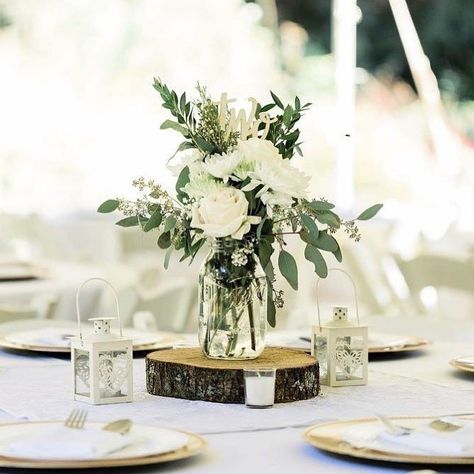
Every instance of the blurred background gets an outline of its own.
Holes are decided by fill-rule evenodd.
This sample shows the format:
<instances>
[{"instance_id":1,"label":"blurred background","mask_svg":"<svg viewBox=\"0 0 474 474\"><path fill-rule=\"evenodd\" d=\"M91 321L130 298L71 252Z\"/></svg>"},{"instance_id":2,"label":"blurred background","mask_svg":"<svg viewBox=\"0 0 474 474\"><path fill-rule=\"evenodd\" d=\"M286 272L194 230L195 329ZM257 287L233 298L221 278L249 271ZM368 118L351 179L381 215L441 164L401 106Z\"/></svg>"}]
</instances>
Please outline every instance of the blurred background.
<instances>
[{"instance_id":1,"label":"blurred background","mask_svg":"<svg viewBox=\"0 0 474 474\"><path fill-rule=\"evenodd\" d=\"M0 261L39 272L34 280L0 282L0 319L31 317L74 319L73 297L79 282L91 276L105 276L119 289L123 312L130 325L136 312L152 312L159 330L192 331L197 324L196 291L199 262L190 267L173 261L165 274L162 251L156 246L156 236L114 227L114 216L96 215L96 208L104 199L130 195L132 179L141 176L151 177L173 189L173 179L165 164L178 145L179 135L158 129L167 114L151 84L155 75L175 89L192 93L197 81L206 84L214 97L226 90L231 97L268 100L270 89L289 101L296 95L314 105L301 122L304 157L294 159L312 178L312 195L333 200L346 218L379 201L385 205L377 220L360 224L363 238L358 244L341 237L345 268L356 279L363 314L390 317L423 312L427 318L470 318L474 307L474 3L460 0L407 0L410 16L398 0L261 0L253 2L240 0L41 0L0 0ZM304 328L315 319L315 276L310 265L300 261L300 291L297 295L279 279L286 296L286 305L279 315L278 328ZM350 287L335 277L321 284L323 301L351 304ZM100 290L94 288L86 294L85 312L92 315L104 304ZM302 259L302 250L295 246L294 251Z\"/></svg>"}]
</instances>

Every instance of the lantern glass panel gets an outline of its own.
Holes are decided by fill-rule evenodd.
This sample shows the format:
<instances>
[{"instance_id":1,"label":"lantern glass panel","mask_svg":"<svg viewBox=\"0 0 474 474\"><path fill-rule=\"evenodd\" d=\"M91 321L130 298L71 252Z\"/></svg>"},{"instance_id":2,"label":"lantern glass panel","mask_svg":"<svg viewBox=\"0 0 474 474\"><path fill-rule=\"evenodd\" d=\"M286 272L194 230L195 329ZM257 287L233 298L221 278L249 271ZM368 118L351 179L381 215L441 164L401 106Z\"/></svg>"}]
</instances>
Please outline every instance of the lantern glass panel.
<instances>
[{"instance_id":1,"label":"lantern glass panel","mask_svg":"<svg viewBox=\"0 0 474 474\"><path fill-rule=\"evenodd\" d=\"M123 397L128 395L128 380L129 360L127 351L123 350L110 351L99 351L99 390L101 398Z\"/></svg>"},{"instance_id":2,"label":"lantern glass panel","mask_svg":"<svg viewBox=\"0 0 474 474\"><path fill-rule=\"evenodd\" d=\"M320 381L324 383L327 379L328 360L327 341L327 337L323 335L319 334L315 334L314 341L314 354L319 364L320 377Z\"/></svg>"},{"instance_id":3,"label":"lantern glass panel","mask_svg":"<svg viewBox=\"0 0 474 474\"><path fill-rule=\"evenodd\" d=\"M90 361L89 352L82 350L78 349L74 349L74 372L75 370L74 379L74 390L76 394L89 397L90 395Z\"/></svg>"},{"instance_id":4,"label":"lantern glass panel","mask_svg":"<svg viewBox=\"0 0 474 474\"><path fill-rule=\"evenodd\" d=\"M337 337L335 343L336 369L336 381L353 380L363 380L364 376L364 363L363 356L364 338L361 336L345 336L341 337Z\"/></svg>"}]
</instances>

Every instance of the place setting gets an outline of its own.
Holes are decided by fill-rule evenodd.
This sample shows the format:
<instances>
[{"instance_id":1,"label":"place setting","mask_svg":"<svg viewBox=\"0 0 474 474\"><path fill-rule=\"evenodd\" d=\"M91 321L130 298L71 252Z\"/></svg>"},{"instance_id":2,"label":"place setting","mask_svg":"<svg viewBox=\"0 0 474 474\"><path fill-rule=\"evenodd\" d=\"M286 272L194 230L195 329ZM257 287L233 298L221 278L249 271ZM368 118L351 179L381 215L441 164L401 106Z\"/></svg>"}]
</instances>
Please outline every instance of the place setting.
<instances>
[{"instance_id":1,"label":"place setting","mask_svg":"<svg viewBox=\"0 0 474 474\"><path fill-rule=\"evenodd\" d=\"M0 348L24 352L66 354L71 353L71 339L79 334L80 325L71 321L55 320L42 320L36 319L2 323L0 327ZM178 343L183 339L172 333L148 331L131 328L121 328L122 333L133 340L133 351L138 352L169 348ZM81 287L91 282L100 282L108 286L112 290L118 312L118 295L116 291L107 280L95 277L85 281L79 289L77 293L76 310L79 315L79 300ZM84 329L88 330L93 329L90 322Z\"/></svg>"},{"instance_id":2,"label":"place setting","mask_svg":"<svg viewBox=\"0 0 474 474\"><path fill-rule=\"evenodd\" d=\"M474 355L470 355L472 356L463 356L455 358L449 361L450 365L459 370L472 373L474 372Z\"/></svg>"},{"instance_id":3,"label":"place setting","mask_svg":"<svg viewBox=\"0 0 474 474\"><path fill-rule=\"evenodd\" d=\"M431 465L437 464L446 465L474 465L474 414L447 415L436 417L388 417L381 415L371 418L339 421L320 424L309 428L304 434L304 439L317 448L332 453L362 459L400 463Z\"/></svg>"},{"instance_id":4,"label":"place setting","mask_svg":"<svg viewBox=\"0 0 474 474\"><path fill-rule=\"evenodd\" d=\"M21 260L10 260L0 261L0 283L17 282L40 279L46 277L48 273L46 268L43 266L32 262Z\"/></svg>"},{"instance_id":5,"label":"place setting","mask_svg":"<svg viewBox=\"0 0 474 474\"><path fill-rule=\"evenodd\" d=\"M202 452L206 446L206 441L196 434L134 423L127 419L120 419L107 423L89 422L86 409L74 409L65 421L50 421L11 423L0 424L0 466L7 467L65 469L75 468L114 467L154 464L188 458Z\"/></svg>"}]
</instances>

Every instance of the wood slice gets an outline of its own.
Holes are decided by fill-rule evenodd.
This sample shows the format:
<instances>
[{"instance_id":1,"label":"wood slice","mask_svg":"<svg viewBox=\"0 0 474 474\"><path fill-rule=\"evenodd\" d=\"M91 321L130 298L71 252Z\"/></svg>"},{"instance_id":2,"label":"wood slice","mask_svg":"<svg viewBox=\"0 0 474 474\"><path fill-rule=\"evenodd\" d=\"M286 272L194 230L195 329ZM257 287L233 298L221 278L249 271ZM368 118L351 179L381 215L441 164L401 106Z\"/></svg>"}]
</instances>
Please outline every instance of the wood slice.
<instances>
[{"instance_id":1,"label":"wood slice","mask_svg":"<svg viewBox=\"0 0 474 474\"><path fill-rule=\"evenodd\" d=\"M226 403L245 403L243 369L276 368L275 403L282 403L309 399L317 396L320 390L319 377L319 366L315 358L300 350L295 349L270 347L266 349L260 357L254 360L232 361L206 358L199 348L182 348L157 351L147 355L146 362L147 392L155 395L194 400L199 400Z\"/></svg>"}]
</instances>

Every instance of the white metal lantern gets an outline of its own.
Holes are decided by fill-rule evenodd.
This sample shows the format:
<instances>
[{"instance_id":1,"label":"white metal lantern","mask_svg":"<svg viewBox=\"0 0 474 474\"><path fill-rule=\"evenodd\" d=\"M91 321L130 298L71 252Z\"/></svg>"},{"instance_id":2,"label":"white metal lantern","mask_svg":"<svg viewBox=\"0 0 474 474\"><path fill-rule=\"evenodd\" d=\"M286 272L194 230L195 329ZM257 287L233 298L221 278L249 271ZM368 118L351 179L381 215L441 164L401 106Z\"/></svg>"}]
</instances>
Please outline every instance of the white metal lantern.
<instances>
[{"instance_id":1,"label":"white metal lantern","mask_svg":"<svg viewBox=\"0 0 474 474\"><path fill-rule=\"evenodd\" d=\"M78 289L76 295L76 307L78 326L78 337L71 338L71 353L74 382L74 399L95 404L104 404L126 402L132 401L133 389L133 341L123 337L117 293L113 287L107 280L100 278L91 278L83 283ZM103 282L110 287L114 294L116 306L116 317L96 317L88 319L94 323L93 333L84 336L82 328L79 302L80 292L84 285L94 280ZM110 333L110 325L112 320L118 320L119 326L119 336Z\"/></svg>"},{"instance_id":2,"label":"white metal lantern","mask_svg":"<svg viewBox=\"0 0 474 474\"><path fill-rule=\"evenodd\" d=\"M335 268L330 270L341 272L348 276L353 285L357 323L355 325L348 317L348 308L343 306L333 306L332 320L325 325L321 324L319 297L319 283L321 279L317 280L317 303L318 325L313 327L312 336L312 354L318 360L320 367L320 384L335 386L360 385L366 385L368 377L368 327L360 325L357 295L355 283L348 273L343 270Z\"/></svg>"}]
</instances>

